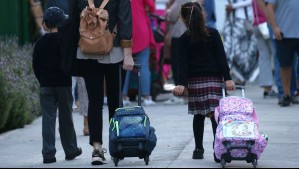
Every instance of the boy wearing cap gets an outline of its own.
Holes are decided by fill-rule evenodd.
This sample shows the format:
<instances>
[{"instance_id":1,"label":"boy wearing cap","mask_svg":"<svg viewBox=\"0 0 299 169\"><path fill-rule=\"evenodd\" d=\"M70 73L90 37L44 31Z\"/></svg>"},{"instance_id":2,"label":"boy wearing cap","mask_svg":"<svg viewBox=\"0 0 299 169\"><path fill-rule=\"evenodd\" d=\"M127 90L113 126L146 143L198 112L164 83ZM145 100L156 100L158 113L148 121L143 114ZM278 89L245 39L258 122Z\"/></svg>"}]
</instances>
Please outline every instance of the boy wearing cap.
<instances>
[{"instance_id":1,"label":"boy wearing cap","mask_svg":"<svg viewBox=\"0 0 299 169\"><path fill-rule=\"evenodd\" d=\"M72 86L71 76L65 75L61 69L61 50L59 43L58 25L64 21L67 17L61 9L56 7L50 7L45 11L43 19L43 27L47 33L40 38L35 44L33 54L33 67L35 75L40 84L40 102L42 110L42 128L43 148L42 146L43 163L51 163L56 162L55 133L55 129L57 110L58 108L59 122L59 127L61 143L65 153L65 160L72 160L83 153L82 152L81 148L77 146L76 133L74 127L72 115L72 107L73 99L71 91L71 84Z\"/></svg>"}]
</instances>

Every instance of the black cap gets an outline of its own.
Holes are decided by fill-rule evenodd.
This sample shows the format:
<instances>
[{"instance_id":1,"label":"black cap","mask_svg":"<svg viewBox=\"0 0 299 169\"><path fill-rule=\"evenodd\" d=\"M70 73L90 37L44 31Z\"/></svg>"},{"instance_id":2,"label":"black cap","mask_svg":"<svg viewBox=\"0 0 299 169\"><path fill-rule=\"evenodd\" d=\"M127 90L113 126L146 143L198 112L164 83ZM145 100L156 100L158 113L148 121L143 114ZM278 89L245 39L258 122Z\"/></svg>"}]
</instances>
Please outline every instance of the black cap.
<instances>
[{"instance_id":1,"label":"black cap","mask_svg":"<svg viewBox=\"0 0 299 169\"><path fill-rule=\"evenodd\" d=\"M66 19L67 17L67 15L65 15L64 11L61 9L57 7L49 7L49 8L45 10L43 20L48 28L51 28L58 27L59 23L60 23Z\"/></svg>"}]
</instances>

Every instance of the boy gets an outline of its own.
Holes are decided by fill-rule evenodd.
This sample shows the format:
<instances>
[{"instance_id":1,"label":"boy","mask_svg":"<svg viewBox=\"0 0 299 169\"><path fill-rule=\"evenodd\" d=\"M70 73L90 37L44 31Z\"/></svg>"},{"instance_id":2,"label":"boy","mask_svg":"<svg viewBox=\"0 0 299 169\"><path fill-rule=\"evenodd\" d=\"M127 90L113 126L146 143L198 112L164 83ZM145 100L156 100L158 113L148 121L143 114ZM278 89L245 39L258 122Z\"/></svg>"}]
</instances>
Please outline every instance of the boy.
<instances>
[{"instance_id":1,"label":"boy","mask_svg":"<svg viewBox=\"0 0 299 169\"><path fill-rule=\"evenodd\" d=\"M35 75L40 84L40 102L42 110L42 128L43 146L42 151L43 159L43 163L51 163L56 162L55 133L55 129L57 110L58 108L59 120L59 128L62 146L64 150L66 160L72 160L82 154L82 150L77 145L76 135L72 118L72 104L73 100L71 90L71 76L64 74L61 69L61 58L59 42L58 25L67 18L62 9L55 7L50 7L45 11L43 19L43 25L44 29L47 33L36 42L33 53L33 67Z\"/></svg>"}]
</instances>

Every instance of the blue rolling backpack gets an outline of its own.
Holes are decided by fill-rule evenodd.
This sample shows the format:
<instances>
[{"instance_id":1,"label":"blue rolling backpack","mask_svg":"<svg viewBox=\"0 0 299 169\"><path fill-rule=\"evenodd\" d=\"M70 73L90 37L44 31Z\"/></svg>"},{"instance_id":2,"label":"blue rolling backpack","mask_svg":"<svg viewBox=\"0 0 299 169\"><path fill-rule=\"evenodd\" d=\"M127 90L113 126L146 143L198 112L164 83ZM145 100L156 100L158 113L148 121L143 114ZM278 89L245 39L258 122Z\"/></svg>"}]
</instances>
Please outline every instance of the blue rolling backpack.
<instances>
[{"instance_id":1,"label":"blue rolling backpack","mask_svg":"<svg viewBox=\"0 0 299 169\"><path fill-rule=\"evenodd\" d=\"M114 115L112 119L110 119L109 134L109 152L114 162L115 166L118 166L119 161L127 157L139 157L140 159L144 159L146 166L149 162L149 157L156 145L157 139L154 128L150 126L150 121L148 116L145 112L141 105L141 96L140 73L141 65L135 65L134 67L138 72L139 85L138 94L138 106L128 107L122 107L122 97L120 92L120 107L116 110ZM119 69L120 77L120 83L119 87L121 90L121 65Z\"/></svg>"}]
</instances>

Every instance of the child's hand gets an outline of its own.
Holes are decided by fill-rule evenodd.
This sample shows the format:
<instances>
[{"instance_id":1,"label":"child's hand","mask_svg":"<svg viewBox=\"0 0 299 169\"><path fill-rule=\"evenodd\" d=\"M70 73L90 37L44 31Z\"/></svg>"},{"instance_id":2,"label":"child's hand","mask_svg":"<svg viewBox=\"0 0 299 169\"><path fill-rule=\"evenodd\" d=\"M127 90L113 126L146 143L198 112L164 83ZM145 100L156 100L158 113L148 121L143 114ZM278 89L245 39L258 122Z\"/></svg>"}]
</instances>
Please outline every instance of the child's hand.
<instances>
[{"instance_id":1,"label":"child's hand","mask_svg":"<svg viewBox=\"0 0 299 169\"><path fill-rule=\"evenodd\" d=\"M225 81L225 83L226 89L230 91L231 90L235 90L235 84L233 80L229 80Z\"/></svg>"},{"instance_id":2,"label":"child's hand","mask_svg":"<svg viewBox=\"0 0 299 169\"><path fill-rule=\"evenodd\" d=\"M172 92L175 96L179 96L183 94L185 90L185 86L184 86L179 85L175 87L172 91Z\"/></svg>"}]
</instances>

